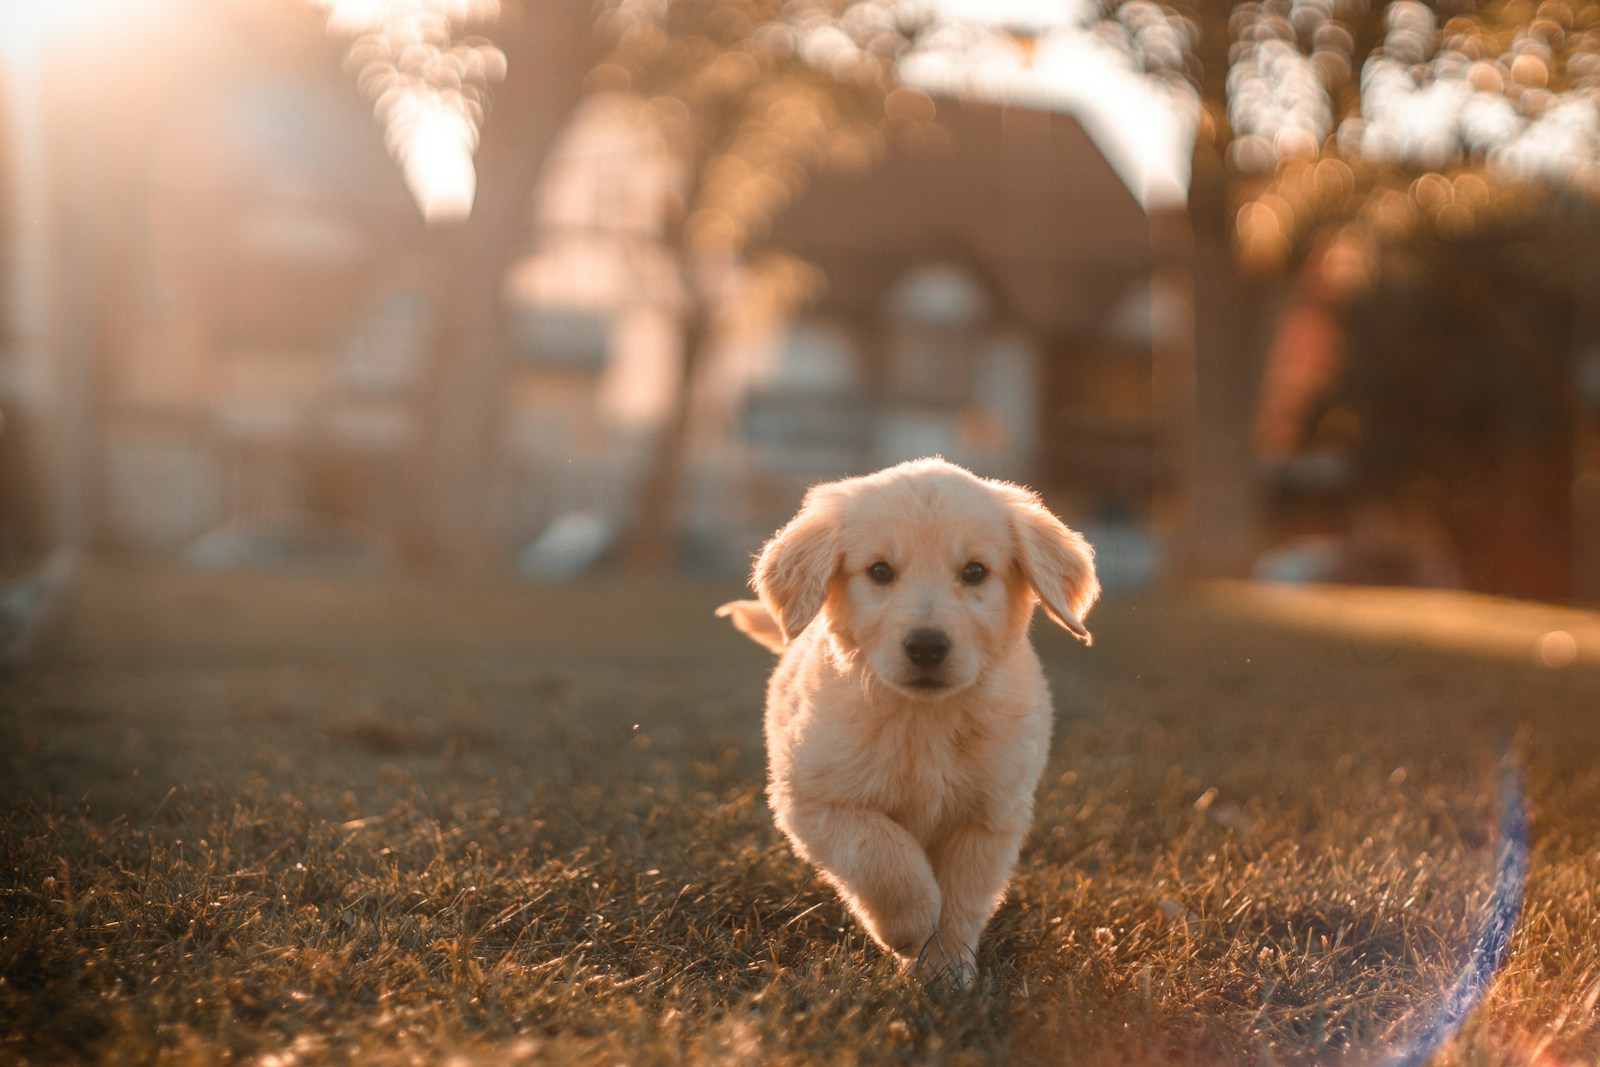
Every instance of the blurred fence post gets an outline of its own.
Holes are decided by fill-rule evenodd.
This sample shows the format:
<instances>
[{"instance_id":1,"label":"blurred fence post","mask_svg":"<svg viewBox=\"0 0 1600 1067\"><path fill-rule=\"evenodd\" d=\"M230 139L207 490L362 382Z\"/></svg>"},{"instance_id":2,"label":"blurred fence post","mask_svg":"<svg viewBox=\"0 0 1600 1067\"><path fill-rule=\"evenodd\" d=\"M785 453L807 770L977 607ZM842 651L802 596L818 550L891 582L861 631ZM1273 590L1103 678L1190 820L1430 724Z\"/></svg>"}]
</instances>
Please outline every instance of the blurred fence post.
<instances>
[{"instance_id":1,"label":"blurred fence post","mask_svg":"<svg viewBox=\"0 0 1600 1067\"><path fill-rule=\"evenodd\" d=\"M1573 217L1570 238L1573 243L1573 317L1571 337L1576 418L1573 433L1573 480L1571 488L1572 539L1571 598L1578 603L1600 604L1600 262L1593 253L1600 245L1600 209L1581 196L1568 200Z\"/></svg>"},{"instance_id":2,"label":"blurred fence post","mask_svg":"<svg viewBox=\"0 0 1600 1067\"><path fill-rule=\"evenodd\" d=\"M29 29L29 14L18 11L19 22L0 21L0 31L10 35L3 95L10 105L3 125L12 190L5 213L12 216L6 298L7 355L0 367L0 400L11 423L0 442L7 455L0 501L19 514L6 516L4 537L19 542L85 546L92 535L90 484L97 359L101 342L101 304L104 295L103 230L106 212L99 184L104 179L95 130L49 124L48 117L58 97L69 93L70 73L53 70L40 33Z\"/></svg>"},{"instance_id":3,"label":"blurred fence post","mask_svg":"<svg viewBox=\"0 0 1600 1067\"><path fill-rule=\"evenodd\" d=\"M6 350L0 356L0 552L32 552L52 535L52 512L43 465L52 451L50 407L55 388L50 379L49 339L52 262L50 181L38 57L26 32L26 17L18 7L0 7L0 32L9 40L10 52L0 72L0 182L7 201L0 208L6 243L0 245L0 279L5 286L0 342Z\"/></svg>"}]
</instances>

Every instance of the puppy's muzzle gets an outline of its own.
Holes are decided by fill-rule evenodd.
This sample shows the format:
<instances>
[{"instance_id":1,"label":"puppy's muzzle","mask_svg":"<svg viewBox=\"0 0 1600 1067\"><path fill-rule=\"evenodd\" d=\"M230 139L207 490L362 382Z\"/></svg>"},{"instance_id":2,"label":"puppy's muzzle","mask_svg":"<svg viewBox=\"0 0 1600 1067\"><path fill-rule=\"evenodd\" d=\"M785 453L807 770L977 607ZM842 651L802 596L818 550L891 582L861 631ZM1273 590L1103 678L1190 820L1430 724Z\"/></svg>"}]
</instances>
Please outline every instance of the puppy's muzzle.
<instances>
[{"instance_id":1,"label":"puppy's muzzle","mask_svg":"<svg viewBox=\"0 0 1600 1067\"><path fill-rule=\"evenodd\" d=\"M950 639L944 631L933 629L920 629L911 632L904 641L904 649L909 660L915 665L922 668L933 668L943 663L951 647Z\"/></svg>"}]
</instances>

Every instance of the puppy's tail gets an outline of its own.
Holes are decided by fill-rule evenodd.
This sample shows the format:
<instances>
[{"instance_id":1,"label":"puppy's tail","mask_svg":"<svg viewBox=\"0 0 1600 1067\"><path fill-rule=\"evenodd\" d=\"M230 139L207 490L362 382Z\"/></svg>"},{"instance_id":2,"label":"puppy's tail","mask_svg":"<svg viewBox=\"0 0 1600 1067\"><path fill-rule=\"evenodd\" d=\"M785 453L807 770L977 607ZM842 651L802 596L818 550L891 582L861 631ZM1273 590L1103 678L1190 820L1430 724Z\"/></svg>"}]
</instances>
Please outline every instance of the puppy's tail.
<instances>
[{"instance_id":1,"label":"puppy's tail","mask_svg":"<svg viewBox=\"0 0 1600 1067\"><path fill-rule=\"evenodd\" d=\"M735 628L772 652L781 652L785 646L783 634L777 622L763 604L757 600L738 600L723 604L714 611L717 617L729 618Z\"/></svg>"}]
</instances>

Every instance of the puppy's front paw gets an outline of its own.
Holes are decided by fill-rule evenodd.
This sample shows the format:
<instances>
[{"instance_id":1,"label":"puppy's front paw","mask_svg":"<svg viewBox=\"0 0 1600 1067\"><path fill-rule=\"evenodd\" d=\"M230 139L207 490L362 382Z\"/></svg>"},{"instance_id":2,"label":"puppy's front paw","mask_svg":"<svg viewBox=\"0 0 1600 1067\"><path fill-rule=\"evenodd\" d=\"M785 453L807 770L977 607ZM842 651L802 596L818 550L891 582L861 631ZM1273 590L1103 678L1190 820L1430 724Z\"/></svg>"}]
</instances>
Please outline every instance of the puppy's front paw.
<instances>
[{"instance_id":1,"label":"puppy's front paw","mask_svg":"<svg viewBox=\"0 0 1600 1067\"><path fill-rule=\"evenodd\" d=\"M933 985L948 985L959 990L969 990L977 983L978 971L974 950L937 931L928 941L916 959L909 961L909 969Z\"/></svg>"}]
</instances>

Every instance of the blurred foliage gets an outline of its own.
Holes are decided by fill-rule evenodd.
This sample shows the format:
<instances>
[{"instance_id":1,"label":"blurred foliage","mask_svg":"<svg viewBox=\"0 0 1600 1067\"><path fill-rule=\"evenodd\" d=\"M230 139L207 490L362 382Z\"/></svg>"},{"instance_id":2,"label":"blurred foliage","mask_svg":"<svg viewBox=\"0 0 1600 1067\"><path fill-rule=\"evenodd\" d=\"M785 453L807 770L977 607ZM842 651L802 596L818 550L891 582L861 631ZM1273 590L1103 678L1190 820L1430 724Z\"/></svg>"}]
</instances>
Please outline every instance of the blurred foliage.
<instances>
[{"instance_id":1,"label":"blurred foliage","mask_svg":"<svg viewBox=\"0 0 1600 1067\"><path fill-rule=\"evenodd\" d=\"M1364 254L1417 236L1457 243L1525 225L1552 188L1589 200L1600 194L1600 3L1595 0L1391 0L1246 0L1105 0L1085 29L1171 92L1175 107L1199 106L1199 156L1215 156L1232 188L1227 201L1241 264L1268 272L1297 264L1332 239L1343 278L1359 289ZM710 263L728 265L756 246L820 167L869 167L897 138L937 138L932 100L897 84L897 65L921 40L961 19L938 5L877 0L616 0L601 7L596 27L608 55L589 77L589 89L634 94L681 165L680 182L665 209L669 243ZM330 26L355 34L350 64L388 124L396 152L419 108L470 140L481 125L505 57L476 31L494 36L499 4L398 0L378 5L314 0L330 10ZM985 19L1024 46L1042 31L995 15ZM715 272L685 281L716 288Z\"/></svg>"},{"instance_id":2,"label":"blurred foliage","mask_svg":"<svg viewBox=\"0 0 1600 1067\"><path fill-rule=\"evenodd\" d=\"M737 291L782 308L807 298L820 282L816 272L788 256L758 248L775 218L801 195L814 174L823 167L868 167L882 156L891 138L929 134L935 107L924 94L895 87L897 60L917 35L922 17L903 5L867 0L621 0L602 14L597 28L611 51L589 78L590 91L629 94L637 100L670 154L677 172L664 207L664 245L675 258L682 300L680 359L672 414L655 448L629 558L638 566L655 565L674 556L670 522L682 466L694 382Z\"/></svg>"},{"instance_id":3,"label":"blurred foliage","mask_svg":"<svg viewBox=\"0 0 1600 1067\"><path fill-rule=\"evenodd\" d=\"M611 51L589 80L593 90L631 93L646 105L647 113L679 166L679 180L666 206L668 244L699 265L686 270L684 281L705 301L723 279L722 273L761 241L776 216L803 193L811 175L823 167L865 168L880 158L893 137L918 135L933 118L932 104L919 94L895 88L895 63L917 35L920 19L900 4L872 2L765 0L623 0L600 16L599 28Z\"/></svg>"},{"instance_id":4,"label":"blurred foliage","mask_svg":"<svg viewBox=\"0 0 1600 1067\"><path fill-rule=\"evenodd\" d=\"M1600 4L1578 0L1497 0L1479 5L1453 0L1427 5L1411 0L1376 5L1363 0L1264 0L1227 6L1226 74L1221 79L1190 71L1208 92L1201 127L1202 147L1219 155L1236 185L1230 202L1240 260L1248 268L1272 270L1302 262L1316 251L1332 250L1335 283L1356 294L1375 280L1375 259L1384 249L1420 240L1450 244L1503 240L1507 232L1526 232L1550 207L1565 211L1600 194Z\"/></svg>"}]
</instances>

